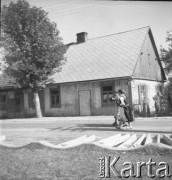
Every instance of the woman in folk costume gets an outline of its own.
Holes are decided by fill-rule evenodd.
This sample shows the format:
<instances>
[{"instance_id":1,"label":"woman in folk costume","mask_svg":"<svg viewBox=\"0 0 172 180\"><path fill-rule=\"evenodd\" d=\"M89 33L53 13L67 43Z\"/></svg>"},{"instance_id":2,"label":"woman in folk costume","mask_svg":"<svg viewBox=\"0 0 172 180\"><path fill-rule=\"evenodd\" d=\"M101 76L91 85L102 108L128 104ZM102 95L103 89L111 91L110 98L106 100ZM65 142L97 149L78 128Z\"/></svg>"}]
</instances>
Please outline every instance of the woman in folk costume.
<instances>
[{"instance_id":1,"label":"woman in folk costume","mask_svg":"<svg viewBox=\"0 0 172 180\"><path fill-rule=\"evenodd\" d=\"M122 121L123 124L119 127L124 127L128 126L131 127L131 123L130 122L132 121L131 108L127 104L126 100L125 91L124 91L120 89L119 91L118 89L118 95L117 92L115 98L111 99L114 100L115 100L117 104L117 106L114 117L115 119L115 123L114 121L113 125L118 125L117 121Z\"/></svg>"},{"instance_id":2,"label":"woman in folk costume","mask_svg":"<svg viewBox=\"0 0 172 180\"><path fill-rule=\"evenodd\" d=\"M125 98L123 94L124 93L121 93L122 90L117 91L119 92L115 92L115 98L112 98L112 100L116 102L116 106L114 114L115 123L114 121L113 125L117 126L119 125L119 121L126 122L127 120L125 115L123 106L125 105Z\"/></svg>"},{"instance_id":3,"label":"woman in folk costume","mask_svg":"<svg viewBox=\"0 0 172 180\"><path fill-rule=\"evenodd\" d=\"M119 92L115 92L115 96L116 97L112 98L112 102L113 100L116 104L114 111L114 118L115 120L113 124L115 126L116 126L120 123L118 121L120 117L120 107L119 109L121 102L120 97L118 93Z\"/></svg>"}]
</instances>

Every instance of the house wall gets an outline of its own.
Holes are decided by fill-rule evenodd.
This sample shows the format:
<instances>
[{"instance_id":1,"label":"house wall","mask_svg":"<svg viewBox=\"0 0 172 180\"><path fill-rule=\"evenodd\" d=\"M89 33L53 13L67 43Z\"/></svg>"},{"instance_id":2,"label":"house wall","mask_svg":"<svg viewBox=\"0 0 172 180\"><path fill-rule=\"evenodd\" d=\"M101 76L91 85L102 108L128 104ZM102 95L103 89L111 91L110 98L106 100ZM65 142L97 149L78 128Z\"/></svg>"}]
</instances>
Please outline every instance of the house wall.
<instances>
[{"instance_id":1,"label":"house wall","mask_svg":"<svg viewBox=\"0 0 172 180\"><path fill-rule=\"evenodd\" d=\"M60 84L61 98L61 107L51 108L50 103L50 90L51 86L46 88L44 92L44 97L45 107L44 105L45 110L45 114L48 116L79 116L80 114L79 99L79 91L90 91L91 93L91 115L113 115L114 111L115 105L105 106L102 105L101 92L101 86L104 84L113 84L115 92L116 91L120 89L125 89L128 97L128 80L114 80L108 81L109 80L105 81L90 82L80 83ZM53 85L54 88L58 85Z\"/></svg>"},{"instance_id":2,"label":"house wall","mask_svg":"<svg viewBox=\"0 0 172 180\"><path fill-rule=\"evenodd\" d=\"M140 111L135 114L141 113L139 114L145 116L150 116L155 114L155 106L153 98L156 94L159 88L159 87L163 87L163 83L157 82L157 81L139 80L133 80L131 83L132 92L133 106L135 110L136 111ZM143 103L140 102L140 97L139 87L141 86L145 86L146 88L146 92L145 101L144 101L147 108L148 109L144 110L148 112L143 112ZM162 88L161 88L162 90L164 89Z\"/></svg>"},{"instance_id":3,"label":"house wall","mask_svg":"<svg viewBox=\"0 0 172 180\"><path fill-rule=\"evenodd\" d=\"M133 75L134 78L143 79L159 81L163 81L162 73L161 68L159 63L158 58L156 55L155 50L152 43L150 38L149 33L148 33L143 44L138 60Z\"/></svg>"},{"instance_id":4,"label":"house wall","mask_svg":"<svg viewBox=\"0 0 172 180\"><path fill-rule=\"evenodd\" d=\"M52 108L50 105L50 88L59 86L58 83L45 88L45 90L41 92L40 97L41 106L43 115L48 116L80 116L79 93L81 91L90 91L91 97L91 101L90 105L91 109L91 115L113 115L116 107L115 103L111 105L102 105L102 99L101 88L105 85L113 85L114 89L114 92L120 89L124 89L126 91L127 101L132 102L136 115L143 116L147 116L154 115L155 109L153 98L157 91L157 87L164 84L156 81L141 80L135 79L130 82L127 78L123 80L100 81L94 82L76 83L60 84L61 98L61 107ZM11 91L7 92L0 92L0 95L6 95L7 99L6 103L6 110L0 109L0 117L24 117L34 115L35 111L32 92L28 91L20 92L21 99L20 108L16 110L16 99L15 92ZM143 101L141 104L140 100L139 87L144 85L146 88L145 104L147 107L146 112L144 112Z\"/></svg>"},{"instance_id":5,"label":"house wall","mask_svg":"<svg viewBox=\"0 0 172 180\"><path fill-rule=\"evenodd\" d=\"M0 101L0 117L6 117L7 115L7 109L5 108L4 110L4 106ZM8 92L0 92L0 96L5 96L3 95L8 96ZM6 103L6 105L7 105L7 104Z\"/></svg>"},{"instance_id":6,"label":"house wall","mask_svg":"<svg viewBox=\"0 0 172 180\"><path fill-rule=\"evenodd\" d=\"M163 83L165 79L163 75L162 66L161 68L161 63L158 58L159 58L157 54L156 53L155 45L152 37L150 31L146 36L140 53L138 59L136 66L133 73L133 77L134 81L132 81L132 90L133 104L135 111L135 113L140 115L143 116L151 116L155 114L155 107L153 98L157 92L158 85L159 86L164 87ZM141 97L139 97L139 91L140 93L139 87L141 90L141 86L145 86L146 90L146 95L144 103L140 101ZM167 108L166 107L167 105L164 106L162 102L162 108L164 112L162 113L166 114L168 112L165 112ZM163 100L165 103L165 98Z\"/></svg>"},{"instance_id":7,"label":"house wall","mask_svg":"<svg viewBox=\"0 0 172 180\"><path fill-rule=\"evenodd\" d=\"M24 92L20 89L16 89L18 90L5 90L0 92L0 96L6 95L4 96L6 97L5 108L3 108L0 101L0 118L10 118L25 117L33 115L35 112L34 107L30 107L28 102L32 100L29 95L28 97L28 92Z\"/></svg>"},{"instance_id":8,"label":"house wall","mask_svg":"<svg viewBox=\"0 0 172 180\"><path fill-rule=\"evenodd\" d=\"M20 90L14 90L16 91L12 90L9 91L5 90L7 91L2 91L0 92L0 96L5 95L6 99L5 103L6 105L5 104L5 109L1 107L0 108L0 117L7 118L5 117L11 118L15 117L19 117L23 116L24 112L23 94L24 93Z\"/></svg>"},{"instance_id":9,"label":"house wall","mask_svg":"<svg viewBox=\"0 0 172 180\"><path fill-rule=\"evenodd\" d=\"M35 111L34 99L33 94L30 90L30 89L23 91L23 97L24 95L23 102L24 100L23 104L24 104L23 110L24 108L24 113L25 117L33 115L31 116L34 116L36 112Z\"/></svg>"}]
</instances>

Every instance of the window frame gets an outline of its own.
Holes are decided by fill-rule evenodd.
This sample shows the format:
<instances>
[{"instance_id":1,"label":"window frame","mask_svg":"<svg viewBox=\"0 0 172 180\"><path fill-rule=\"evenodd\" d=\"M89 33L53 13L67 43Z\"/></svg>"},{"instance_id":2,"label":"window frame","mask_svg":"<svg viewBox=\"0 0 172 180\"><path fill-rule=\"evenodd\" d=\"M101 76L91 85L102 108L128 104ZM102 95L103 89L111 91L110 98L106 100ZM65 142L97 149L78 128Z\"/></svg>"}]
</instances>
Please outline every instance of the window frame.
<instances>
[{"instance_id":1,"label":"window frame","mask_svg":"<svg viewBox=\"0 0 172 180\"><path fill-rule=\"evenodd\" d=\"M109 102L109 96L110 92L112 92L112 97L114 97L114 93L115 87L114 82L111 82L107 83L102 83L101 86L101 106L104 107L114 106L115 104L115 102L113 101ZM107 92L107 96L108 102L107 103L103 102L103 93L106 92ZM106 86L111 86L112 87L112 91L104 91L103 90L104 87L108 87Z\"/></svg>"},{"instance_id":2,"label":"window frame","mask_svg":"<svg viewBox=\"0 0 172 180\"><path fill-rule=\"evenodd\" d=\"M5 94L0 94L0 103L1 101L1 97L5 97L5 104L3 101L2 105L2 108L0 108L0 111L4 111L7 110L7 95Z\"/></svg>"},{"instance_id":3,"label":"window frame","mask_svg":"<svg viewBox=\"0 0 172 180\"><path fill-rule=\"evenodd\" d=\"M145 103L147 103L148 100L147 95L148 91L147 93L148 89L148 86L145 84L139 84L138 87L139 102L139 105L141 105ZM143 93L143 97L142 95Z\"/></svg>"},{"instance_id":4,"label":"window frame","mask_svg":"<svg viewBox=\"0 0 172 180\"><path fill-rule=\"evenodd\" d=\"M56 87L50 88L50 107L53 108L60 108L61 106L61 90L59 85L58 87ZM59 98L59 104L52 105L52 91L54 91L57 90L59 91L59 96L58 94Z\"/></svg>"}]
</instances>

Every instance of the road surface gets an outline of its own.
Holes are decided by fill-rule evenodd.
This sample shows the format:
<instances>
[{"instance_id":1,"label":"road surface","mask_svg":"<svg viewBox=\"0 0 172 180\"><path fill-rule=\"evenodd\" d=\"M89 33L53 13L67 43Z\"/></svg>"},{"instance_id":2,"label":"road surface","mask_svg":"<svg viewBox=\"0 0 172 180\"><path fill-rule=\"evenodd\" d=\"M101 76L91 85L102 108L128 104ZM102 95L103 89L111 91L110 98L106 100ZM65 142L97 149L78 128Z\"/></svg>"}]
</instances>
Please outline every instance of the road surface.
<instances>
[{"instance_id":1,"label":"road surface","mask_svg":"<svg viewBox=\"0 0 172 180\"><path fill-rule=\"evenodd\" d=\"M2 135L6 135L6 141L10 143L19 144L24 144L35 141L42 140L47 140L54 143L59 143L73 139L79 137L83 135L96 135L97 138L105 138L113 135L120 132L125 133L133 133L140 134L147 133L158 134L156 133L165 134L172 134L172 117L150 118L137 118L133 124L133 130L121 130L117 129L112 125L113 121L113 116L93 116L91 117L50 117L39 119L35 118L21 119L16 119L0 120L1 126Z\"/></svg>"}]
</instances>

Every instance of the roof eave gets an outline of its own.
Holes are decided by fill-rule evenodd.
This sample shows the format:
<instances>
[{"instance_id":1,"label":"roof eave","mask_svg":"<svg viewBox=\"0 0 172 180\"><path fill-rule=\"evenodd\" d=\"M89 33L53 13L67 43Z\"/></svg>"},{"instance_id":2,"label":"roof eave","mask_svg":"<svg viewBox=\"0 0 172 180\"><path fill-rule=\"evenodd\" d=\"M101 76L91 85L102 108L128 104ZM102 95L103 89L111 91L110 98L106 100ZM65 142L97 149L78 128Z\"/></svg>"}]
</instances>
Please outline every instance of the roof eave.
<instances>
[{"instance_id":1,"label":"roof eave","mask_svg":"<svg viewBox=\"0 0 172 180\"><path fill-rule=\"evenodd\" d=\"M132 80L134 78L131 76L125 76L121 77L117 77L102 79L94 79L90 80L76 81L62 82L56 82L51 84L65 84L78 83L80 83L93 82L102 81L106 81L117 80L128 79ZM50 84L46 84L49 85L50 85Z\"/></svg>"}]
</instances>

